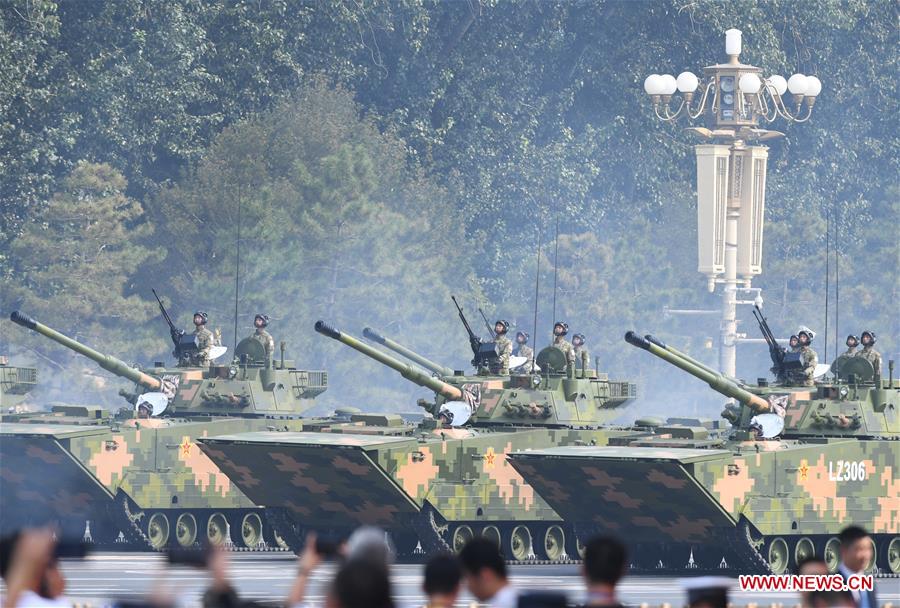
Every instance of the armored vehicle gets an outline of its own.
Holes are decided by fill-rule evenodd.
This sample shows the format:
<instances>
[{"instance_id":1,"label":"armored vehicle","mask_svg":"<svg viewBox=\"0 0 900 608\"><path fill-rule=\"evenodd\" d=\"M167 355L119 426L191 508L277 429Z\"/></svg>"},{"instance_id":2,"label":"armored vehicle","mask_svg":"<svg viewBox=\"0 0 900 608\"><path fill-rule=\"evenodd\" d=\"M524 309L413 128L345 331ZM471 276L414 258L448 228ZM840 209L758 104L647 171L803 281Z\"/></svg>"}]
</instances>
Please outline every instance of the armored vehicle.
<instances>
[{"instance_id":1,"label":"armored vehicle","mask_svg":"<svg viewBox=\"0 0 900 608\"><path fill-rule=\"evenodd\" d=\"M870 569L896 574L900 569L900 383L893 378L893 362L888 380L874 377L872 366L864 358L838 359L834 379L809 386L769 385L764 379L751 387L729 379L649 335L643 338L629 331L626 341L703 380L713 389L737 402L722 413L734 426L725 440L643 438L603 447L563 447L511 453L510 459L514 467L579 534L614 533L629 542L637 569L663 571L731 568L741 573L766 572L780 574L810 555L822 556L833 572L839 563L837 532L853 522L870 530L875 550ZM776 352L776 375L783 375Z\"/></svg>"},{"instance_id":2,"label":"armored vehicle","mask_svg":"<svg viewBox=\"0 0 900 608\"><path fill-rule=\"evenodd\" d=\"M586 369L576 378L559 349L547 348L537 358L541 373L497 376L489 371L496 356L493 343L470 335L477 375L449 370L414 353L412 358L435 374L400 360L320 321L315 326L316 331L392 368L409 381L434 391L435 401L418 403L428 414L417 428L336 427L316 432L263 432L203 438L200 447L253 502L264 506L289 545L298 549L308 528L341 536L363 523L387 528L400 554L407 557L423 552L458 548L475 535L485 535L503 546L507 556L515 560L535 559L557 560L576 555L577 541L573 533L507 462L505 456L512 451L562 445L605 445L611 438L638 432L604 428L637 393L633 383L610 381L605 374ZM369 338L409 355L411 351L368 330Z\"/></svg>"},{"instance_id":3,"label":"armored vehicle","mask_svg":"<svg viewBox=\"0 0 900 608\"><path fill-rule=\"evenodd\" d=\"M95 361L101 368L135 383L133 391L120 391L128 405L115 414L97 407L59 405L46 412L4 416L0 431L0 506L5 531L36 523L56 522L68 536L90 535L91 540L101 544L117 541L123 546L158 549L170 544L190 546L204 538L216 544L231 542L242 547L258 547L264 539L273 544L274 532L264 524L262 513L198 448L195 441L204 436L253 430L305 428L300 416L327 387L326 372L301 370L284 357L284 342L279 360L268 361L262 343L249 338L238 343L232 363L197 366L193 338L171 327L179 365L168 368L160 362L145 370L136 369L109 355L100 353L19 312L13 312L11 320Z\"/></svg>"},{"instance_id":4,"label":"armored vehicle","mask_svg":"<svg viewBox=\"0 0 900 608\"><path fill-rule=\"evenodd\" d=\"M37 370L33 368L27 368L11 366L6 355L0 355L0 411L5 412L14 411L25 399L27 395L37 383Z\"/></svg>"}]
</instances>

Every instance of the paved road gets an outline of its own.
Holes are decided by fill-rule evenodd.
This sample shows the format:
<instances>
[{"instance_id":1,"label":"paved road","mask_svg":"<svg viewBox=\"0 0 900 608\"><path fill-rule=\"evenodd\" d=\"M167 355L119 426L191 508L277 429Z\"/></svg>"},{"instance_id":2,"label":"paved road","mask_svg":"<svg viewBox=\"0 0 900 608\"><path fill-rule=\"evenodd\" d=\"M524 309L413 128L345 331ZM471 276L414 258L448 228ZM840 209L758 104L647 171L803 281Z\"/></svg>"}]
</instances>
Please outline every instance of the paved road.
<instances>
[{"instance_id":1,"label":"paved road","mask_svg":"<svg viewBox=\"0 0 900 608\"><path fill-rule=\"evenodd\" d=\"M93 555L82 561L66 561L63 566L69 583L69 596L96 600L102 598L136 599L159 587L181 600L183 606L196 606L208 580L204 572L190 568L182 567L167 570L163 558L158 554L106 553ZM275 603L284 598L293 579L296 563L294 557L283 554L250 554L234 553L231 562L231 574L242 596ZM577 566L517 566L512 568L512 578L515 585L523 589L553 589L566 591L572 599L577 599L582 589ZM677 578L628 577L621 586L620 600L633 604L647 603L654 605L670 602L680 605L682 599ZM395 596L401 607L413 606L421 602L421 565L400 565L395 568L393 579ZM734 593L734 602L745 604L755 602L765 605L777 602L790 606L798 601L793 593ZM325 566L315 575L310 598L320 605L324 588L331 576L333 567ZM886 601L900 602L900 579L882 579L879 583L880 596ZM472 600L467 596L460 606L466 605Z\"/></svg>"}]
</instances>

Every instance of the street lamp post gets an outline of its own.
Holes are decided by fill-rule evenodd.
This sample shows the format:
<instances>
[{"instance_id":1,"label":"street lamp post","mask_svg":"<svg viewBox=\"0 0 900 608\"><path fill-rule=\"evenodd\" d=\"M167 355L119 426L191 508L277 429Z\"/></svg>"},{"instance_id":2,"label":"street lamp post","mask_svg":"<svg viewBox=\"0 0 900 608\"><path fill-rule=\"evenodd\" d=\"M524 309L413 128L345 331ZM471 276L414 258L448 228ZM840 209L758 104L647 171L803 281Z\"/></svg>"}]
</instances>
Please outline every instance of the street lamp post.
<instances>
[{"instance_id":1,"label":"street lamp post","mask_svg":"<svg viewBox=\"0 0 900 608\"><path fill-rule=\"evenodd\" d=\"M761 273L766 173L768 148L757 143L783 136L781 132L760 128L760 122L770 123L780 118L792 122L804 122L810 119L813 106L823 86L817 77L794 74L787 80L776 74L764 79L762 68L740 63L741 32L735 28L725 32L728 63L704 67L702 79L687 70L678 76L653 74L645 78L644 87L650 98L656 118L670 123L683 117L691 121L706 118L707 127L690 127L685 129L711 142L696 145L698 216L698 271L707 276L709 292L713 292L717 283L723 284L719 353L720 372L732 377L736 375L736 343L738 339L736 312L738 290L750 290L752 277ZM671 108L677 92L681 94L676 108Z\"/></svg>"}]
</instances>

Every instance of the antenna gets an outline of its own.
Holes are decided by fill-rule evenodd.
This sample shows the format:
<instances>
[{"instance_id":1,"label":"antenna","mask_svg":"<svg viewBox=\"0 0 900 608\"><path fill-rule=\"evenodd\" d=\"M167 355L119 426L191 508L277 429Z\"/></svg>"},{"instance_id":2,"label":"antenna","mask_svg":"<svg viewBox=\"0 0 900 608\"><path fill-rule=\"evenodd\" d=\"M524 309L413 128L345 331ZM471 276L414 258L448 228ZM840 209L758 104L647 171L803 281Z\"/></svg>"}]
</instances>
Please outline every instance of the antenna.
<instances>
[{"instance_id":1,"label":"antenna","mask_svg":"<svg viewBox=\"0 0 900 608\"><path fill-rule=\"evenodd\" d=\"M237 213L237 228L236 251L235 289L234 300L234 343L232 353L236 352L238 329L238 312L239 290L240 266L241 240L241 214L242 198L240 184L238 188Z\"/></svg>"},{"instance_id":2,"label":"antenna","mask_svg":"<svg viewBox=\"0 0 900 608\"><path fill-rule=\"evenodd\" d=\"M497 336L490 324L486 316L481 307L479 306L478 311L482 317L486 327L488 331L488 335L492 337L492 339L496 340Z\"/></svg>"},{"instance_id":3,"label":"antenna","mask_svg":"<svg viewBox=\"0 0 900 608\"><path fill-rule=\"evenodd\" d=\"M540 268L542 241L542 231L539 225L538 234L537 260L536 267L535 288L534 307L533 334L535 343L536 343L538 335L537 331L538 309L539 288Z\"/></svg>"},{"instance_id":4,"label":"antenna","mask_svg":"<svg viewBox=\"0 0 900 608\"><path fill-rule=\"evenodd\" d=\"M838 238L839 226L839 218L835 218L834 230L835 266L835 328L836 342L839 335L839 275L839 247L840 239ZM840 352L836 350L835 352Z\"/></svg>"},{"instance_id":5,"label":"antenna","mask_svg":"<svg viewBox=\"0 0 900 608\"><path fill-rule=\"evenodd\" d=\"M826 263L825 286L825 317L824 332L825 338L824 361L828 361L828 343L829 339L828 326L829 317L828 313L829 305L829 296L830 292L829 287L830 263L830 207L826 207ZM837 334L835 340L835 352L838 352Z\"/></svg>"},{"instance_id":6,"label":"antenna","mask_svg":"<svg viewBox=\"0 0 900 608\"><path fill-rule=\"evenodd\" d=\"M553 301L553 308L552 321L554 324L557 320L556 312L557 292L558 262L558 255L559 243L558 239L559 235L559 216L558 209L556 215L555 238L554 269Z\"/></svg>"}]
</instances>

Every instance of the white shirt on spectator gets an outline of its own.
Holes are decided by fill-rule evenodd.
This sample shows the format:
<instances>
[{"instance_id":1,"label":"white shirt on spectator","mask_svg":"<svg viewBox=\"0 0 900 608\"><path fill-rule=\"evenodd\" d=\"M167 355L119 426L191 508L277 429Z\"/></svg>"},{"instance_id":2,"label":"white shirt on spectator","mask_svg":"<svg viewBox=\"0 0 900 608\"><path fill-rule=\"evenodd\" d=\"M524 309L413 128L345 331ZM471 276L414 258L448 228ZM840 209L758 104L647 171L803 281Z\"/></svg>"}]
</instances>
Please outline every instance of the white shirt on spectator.
<instances>
[{"instance_id":1,"label":"white shirt on spectator","mask_svg":"<svg viewBox=\"0 0 900 608\"><path fill-rule=\"evenodd\" d=\"M25 590L20 596L16 606L18 608L71 608L73 602L66 600L63 596L53 599L45 598L30 590Z\"/></svg>"},{"instance_id":2,"label":"white shirt on spectator","mask_svg":"<svg viewBox=\"0 0 900 608\"><path fill-rule=\"evenodd\" d=\"M499 590L488 602L487 605L491 608L516 608L518 603L518 594L514 588L510 585L507 585Z\"/></svg>"}]
</instances>

